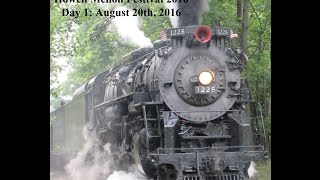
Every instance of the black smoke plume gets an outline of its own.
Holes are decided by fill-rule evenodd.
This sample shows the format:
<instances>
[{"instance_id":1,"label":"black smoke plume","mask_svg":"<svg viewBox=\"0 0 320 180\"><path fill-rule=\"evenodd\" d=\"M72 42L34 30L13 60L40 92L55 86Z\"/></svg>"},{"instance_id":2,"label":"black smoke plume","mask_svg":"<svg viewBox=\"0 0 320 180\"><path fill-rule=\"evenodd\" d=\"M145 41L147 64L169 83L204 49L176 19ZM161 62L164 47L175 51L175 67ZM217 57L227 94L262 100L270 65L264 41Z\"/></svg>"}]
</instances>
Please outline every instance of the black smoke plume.
<instances>
[{"instance_id":1,"label":"black smoke plume","mask_svg":"<svg viewBox=\"0 0 320 180\"><path fill-rule=\"evenodd\" d=\"M200 24L201 20L201 16L203 12L207 9L208 9L208 0L189 0L188 3L178 3L178 7L181 11L181 15L179 18L178 23L180 27L183 26L193 25L197 25Z\"/></svg>"}]
</instances>

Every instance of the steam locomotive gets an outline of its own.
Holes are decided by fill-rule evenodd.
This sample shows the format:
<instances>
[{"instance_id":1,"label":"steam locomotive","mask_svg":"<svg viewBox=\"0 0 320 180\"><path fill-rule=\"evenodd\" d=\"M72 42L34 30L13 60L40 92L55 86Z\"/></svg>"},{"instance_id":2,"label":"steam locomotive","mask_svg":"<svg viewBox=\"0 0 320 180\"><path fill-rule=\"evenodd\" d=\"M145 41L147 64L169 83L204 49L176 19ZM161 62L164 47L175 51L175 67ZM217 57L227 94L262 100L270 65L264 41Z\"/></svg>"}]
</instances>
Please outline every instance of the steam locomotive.
<instances>
[{"instance_id":1,"label":"steam locomotive","mask_svg":"<svg viewBox=\"0 0 320 180\"><path fill-rule=\"evenodd\" d=\"M160 180L192 180L218 180L222 179L245 180L249 178L247 171L251 161L258 160L264 158L266 152L263 145L252 135L255 128L251 116L250 103L251 99L248 85L241 76L241 72L244 68L241 50L232 46L231 29L215 26L192 25L165 30L167 39L154 42L152 48L140 48L124 56L120 65L104 71L91 79L75 91L72 101L50 114L55 120L51 127L51 152L70 152L78 150L83 142L77 141L85 124L88 130L96 133L101 145L111 143L114 152L118 152L120 160L129 157L125 163L135 163L140 172L149 177Z\"/></svg>"}]
</instances>

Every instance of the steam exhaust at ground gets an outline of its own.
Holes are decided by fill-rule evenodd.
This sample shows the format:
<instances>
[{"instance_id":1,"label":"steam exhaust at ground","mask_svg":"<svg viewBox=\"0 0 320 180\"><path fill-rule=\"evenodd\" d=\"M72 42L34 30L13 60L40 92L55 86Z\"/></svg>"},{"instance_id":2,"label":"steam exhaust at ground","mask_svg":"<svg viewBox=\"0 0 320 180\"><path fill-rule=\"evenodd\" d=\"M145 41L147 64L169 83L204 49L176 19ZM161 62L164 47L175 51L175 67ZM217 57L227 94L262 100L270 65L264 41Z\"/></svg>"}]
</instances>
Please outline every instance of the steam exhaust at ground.
<instances>
[{"instance_id":1,"label":"steam exhaust at ground","mask_svg":"<svg viewBox=\"0 0 320 180\"><path fill-rule=\"evenodd\" d=\"M253 161L252 161L248 170L249 177L252 178L257 174L256 165Z\"/></svg>"},{"instance_id":2,"label":"steam exhaust at ground","mask_svg":"<svg viewBox=\"0 0 320 180\"><path fill-rule=\"evenodd\" d=\"M102 147L99 143L98 139L94 135L89 133L88 131L84 130L83 137L84 135L85 143L82 149L78 152L76 156L72 159L69 162L64 168L66 172L62 173L52 172L51 175L52 180L135 180L148 179L141 175L134 165L130 166L127 171L119 170L115 162L116 161L115 156L111 150L111 145L108 143Z\"/></svg>"}]
</instances>

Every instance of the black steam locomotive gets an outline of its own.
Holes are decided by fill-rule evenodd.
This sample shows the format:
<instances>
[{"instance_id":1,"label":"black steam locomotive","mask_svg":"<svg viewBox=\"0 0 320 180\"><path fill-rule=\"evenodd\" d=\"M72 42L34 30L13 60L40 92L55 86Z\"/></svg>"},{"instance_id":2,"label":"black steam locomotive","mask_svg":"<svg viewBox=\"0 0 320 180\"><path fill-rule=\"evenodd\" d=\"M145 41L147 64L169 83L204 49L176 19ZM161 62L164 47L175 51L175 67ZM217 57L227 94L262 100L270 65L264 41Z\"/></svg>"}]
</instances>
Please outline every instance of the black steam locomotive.
<instances>
[{"instance_id":1,"label":"black steam locomotive","mask_svg":"<svg viewBox=\"0 0 320 180\"><path fill-rule=\"evenodd\" d=\"M58 152L62 150L76 151L82 144L78 140L84 125L98 135L101 144L111 143L113 150L119 153L119 157L130 157L130 161L136 164L139 170L148 177L160 180L178 179L182 180L218 180L222 179L243 180L248 179L247 171L251 161L264 158L265 154L264 148L251 134L255 130L250 119L250 94L247 84L240 74L244 67L241 58L241 50L232 46L231 30L227 28L196 25L164 30L168 40L159 40L154 43L152 48L140 48L123 57L121 65L105 71L90 80L78 89L75 93L72 101L54 112L55 121L51 128L51 152Z\"/></svg>"}]
</instances>

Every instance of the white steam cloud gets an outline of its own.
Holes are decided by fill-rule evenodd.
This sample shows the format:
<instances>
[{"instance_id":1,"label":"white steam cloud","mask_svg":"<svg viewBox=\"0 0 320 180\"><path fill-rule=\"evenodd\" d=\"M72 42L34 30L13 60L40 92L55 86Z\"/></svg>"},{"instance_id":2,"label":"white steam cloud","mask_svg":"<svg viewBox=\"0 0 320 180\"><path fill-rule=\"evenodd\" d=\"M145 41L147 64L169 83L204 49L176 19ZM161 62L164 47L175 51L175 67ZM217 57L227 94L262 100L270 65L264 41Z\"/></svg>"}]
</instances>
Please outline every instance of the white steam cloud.
<instances>
[{"instance_id":1,"label":"white steam cloud","mask_svg":"<svg viewBox=\"0 0 320 180\"><path fill-rule=\"evenodd\" d=\"M179 17L180 16L169 16L171 24L173 28L177 28L179 25L179 21L178 23ZM178 8L178 3L173 3L174 2L170 3L165 3L165 7L169 9L174 9L174 12L176 12Z\"/></svg>"},{"instance_id":2,"label":"white steam cloud","mask_svg":"<svg viewBox=\"0 0 320 180\"><path fill-rule=\"evenodd\" d=\"M111 24L116 30L121 37L123 41L127 43L131 43L140 47L152 47L152 44L150 39L146 37L145 38L144 32L139 29L139 21L138 16L132 16L134 12L129 10L129 15L130 16L119 16L112 20L112 24ZM124 11L128 10L126 7L120 6L115 9L115 11Z\"/></svg>"},{"instance_id":3,"label":"white steam cloud","mask_svg":"<svg viewBox=\"0 0 320 180\"><path fill-rule=\"evenodd\" d=\"M248 171L248 173L250 178L255 176L257 172L256 167L256 165L252 160L249 168Z\"/></svg>"},{"instance_id":4,"label":"white steam cloud","mask_svg":"<svg viewBox=\"0 0 320 180\"><path fill-rule=\"evenodd\" d=\"M111 153L110 148L110 144L107 144L102 148L99 147L97 139L94 135L88 133L85 129L83 135L86 141L81 151L79 151L75 158L74 158L64 167L70 179L71 180L96 180L101 179L106 176L112 172L112 168L111 166L114 159ZM90 161L87 160L90 159Z\"/></svg>"},{"instance_id":5,"label":"white steam cloud","mask_svg":"<svg viewBox=\"0 0 320 180\"><path fill-rule=\"evenodd\" d=\"M65 167L65 174L51 178L54 180L141 180L146 178L141 175L134 165L128 168L128 171L119 170L115 162L115 155L111 151L111 144L108 143L102 147L100 146L97 137L91 134L85 129L83 132L83 136L86 141L83 147L77 154L74 158L70 160L68 164Z\"/></svg>"}]
</instances>

